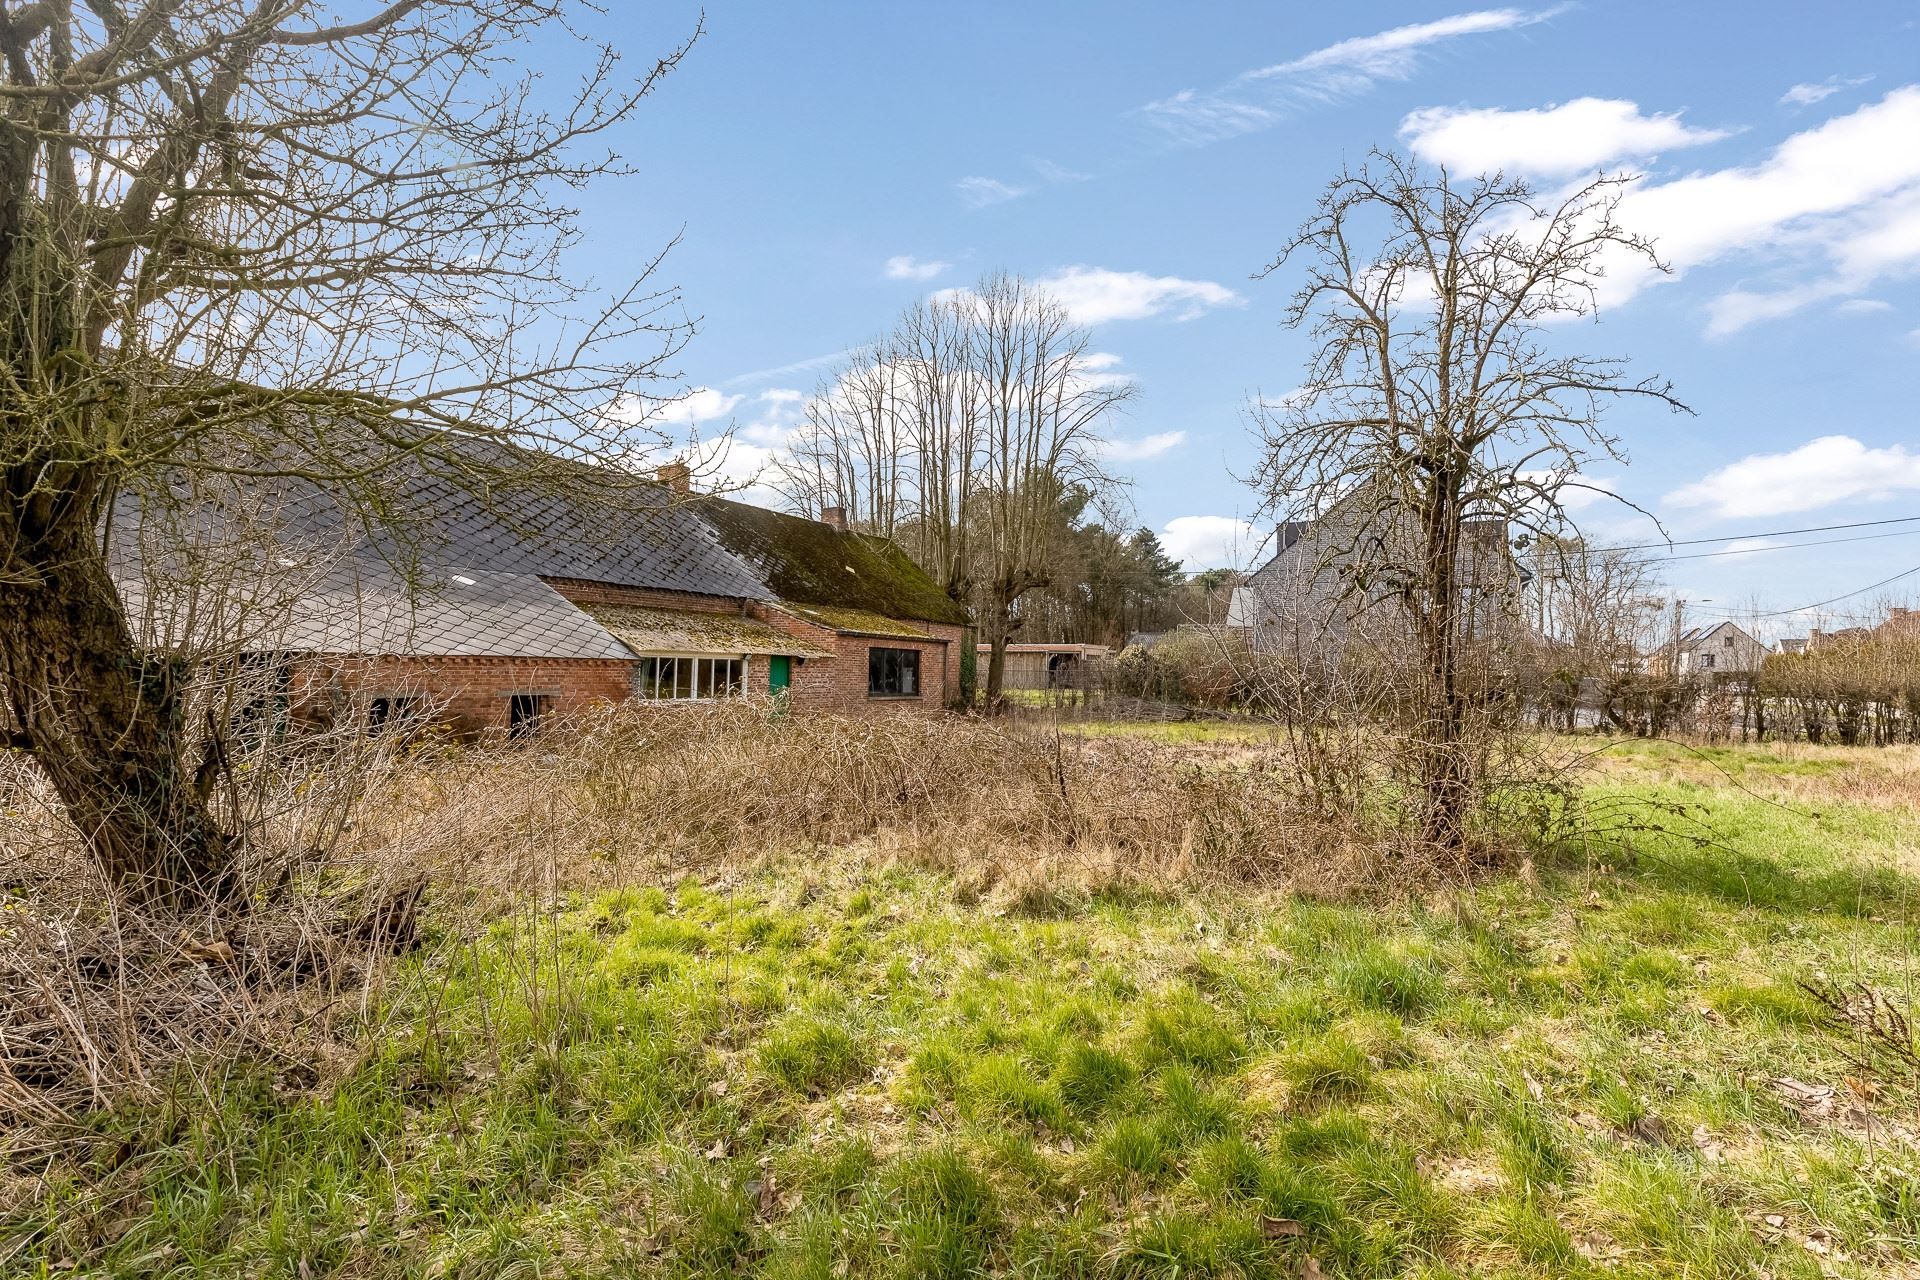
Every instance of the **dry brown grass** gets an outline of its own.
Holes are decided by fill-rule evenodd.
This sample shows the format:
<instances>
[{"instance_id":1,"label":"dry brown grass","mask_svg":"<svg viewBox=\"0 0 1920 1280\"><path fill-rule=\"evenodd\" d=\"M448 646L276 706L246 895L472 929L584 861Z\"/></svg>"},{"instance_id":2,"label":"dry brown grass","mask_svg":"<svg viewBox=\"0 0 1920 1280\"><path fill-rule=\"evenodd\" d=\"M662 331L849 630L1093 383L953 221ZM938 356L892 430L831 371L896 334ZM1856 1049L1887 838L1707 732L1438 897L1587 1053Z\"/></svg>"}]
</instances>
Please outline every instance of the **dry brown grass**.
<instances>
[{"instance_id":1,"label":"dry brown grass","mask_svg":"<svg viewBox=\"0 0 1920 1280\"><path fill-rule=\"evenodd\" d=\"M1789 741L1728 745L1674 738L1655 742L1622 739L1591 756L1596 775L1604 779L1637 784L1678 782L1709 786L1733 784L1771 798L1806 804L1842 802L1889 812L1910 812L1920 808L1920 745L1845 746Z\"/></svg>"},{"instance_id":2,"label":"dry brown grass","mask_svg":"<svg viewBox=\"0 0 1920 1280\"><path fill-rule=\"evenodd\" d=\"M1177 744L1032 731L961 717L774 717L765 705L743 704L701 708L625 706L591 718L536 749L423 759L372 788L354 824L361 852L372 860L431 866L442 882L493 889L522 897L858 845L872 853L998 880L1039 877L1073 884L1166 883L1198 875L1315 892L1336 892L1375 880L1384 854L1381 832L1357 815L1337 823L1300 791L1283 747L1236 748L1229 757Z\"/></svg>"},{"instance_id":3,"label":"dry brown grass","mask_svg":"<svg viewBox=\"0 0 1920 1280\"><path fill-rule=\"evenodd\" d=\"M368 861L340 843L363 778L393 769L392 753L377 744L306 742L280 759L249 761L235 785L251 819L244 870L250 909L216 918L154 917L126 909L62 812L45 779L21 755L0 755L0 1153L60 1138L90 1108L183 1087L177 1067L218 1067L246 1055L280 1065L280 1077L293 1085L317 1080L374 991L386 962L412 939L419 878L411 868Z\"/></svg>"}]
</instances>

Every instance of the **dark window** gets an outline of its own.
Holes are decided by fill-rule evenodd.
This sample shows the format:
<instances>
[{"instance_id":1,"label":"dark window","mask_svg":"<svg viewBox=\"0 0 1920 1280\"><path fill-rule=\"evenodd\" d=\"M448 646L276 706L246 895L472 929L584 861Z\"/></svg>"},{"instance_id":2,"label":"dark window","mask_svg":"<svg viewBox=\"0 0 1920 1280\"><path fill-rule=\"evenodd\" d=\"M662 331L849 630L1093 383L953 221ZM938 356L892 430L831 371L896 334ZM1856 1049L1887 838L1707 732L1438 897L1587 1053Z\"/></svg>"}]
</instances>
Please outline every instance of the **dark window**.
<instances>
[{"instance_id":1,"label":"dark window","mask_svg":"<svg viewBox=\"0 0 1920 1280\"><path fill-rule=\"evenodd\" d=\"M403 732L417 725L421 717L420 699L416 697L380 696L370 699L367 705L367 726L370 734Z\"/></svg>"},{"instance_id":2,"label":"dark window","mask_svg":"<svg viewBox=\"0 0 1920 1280\"><path fill-rule=\"evenodd\" d=\"M508 712L508 730L510 738L519 739L530 736L537 731L549 708L550 696L541 694L515 694L510 696Z\"/></svg>"},{"instance_id":3,"label":"dark window","mask_svg":"<svg viewBox=\"0 0 1920 1280\"><path fill-rule=\"evenodd\" d=\"M1715 664L1715 655L1710 653L1701 655L1700 661L1703 668L1713 668Z\"/></svg>"},{"instance_id":4,"label":"dark window","mask_svg":"<svg viewBox=\"0 0 1920 1280\"><path fill-rule=\"evenodd\" d=\"M907 697L919 695L919 651L911 649L869 648L869 694L876 697L889 696Z\"/></svg>"},{"instance_id":5,"label":"dark window","mask_svg":"<svg viewBox=\"0 0 1920 1280\"><path fill-rule=\"evenodd\" d=\"M655 657L641 659L634 670L634 696L647 699L702 700L738 695L742 689L744 661L738 658Z\"/></svg>"}]
</instances>

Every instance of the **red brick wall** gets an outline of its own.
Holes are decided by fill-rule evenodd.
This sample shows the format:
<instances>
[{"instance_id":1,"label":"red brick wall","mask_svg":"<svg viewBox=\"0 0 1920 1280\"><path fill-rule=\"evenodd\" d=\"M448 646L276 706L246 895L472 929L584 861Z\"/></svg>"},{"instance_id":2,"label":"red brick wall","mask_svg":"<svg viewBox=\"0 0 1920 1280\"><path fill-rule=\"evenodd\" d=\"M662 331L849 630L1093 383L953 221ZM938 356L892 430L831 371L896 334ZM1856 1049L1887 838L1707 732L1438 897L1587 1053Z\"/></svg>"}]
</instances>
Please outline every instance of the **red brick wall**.
<instances>
[{"instance_id":1,"label":"red brick wall","mask_svg":"<svg viewBox=\"0 0 1920 1280\"><path fill-rule=\"evenodd\" d=\"M928 624L927 628L937 639L922 641L825 633L807 637L832 649L831 658L810 658L794 667L791 701L795 709L827 710L856 715L942 710L958 693L961 628ZM921 691L912 698L876 698L868 694L868 651L870 647L914 649L920 652Z\"/></svg>"},{"instance_id":2,"label":"red brick wall","mask_svg":"<svg viewBox=\"0 0 1920 1280\"><path fill-rule=\"evenodd\" d=\"M563 716L628 697L633 663L621 660L553 660L476 657L322 657L304 658L294 662L289 700L294 718L310 723L333 723L364 717L367 703L375 697L421 697L439 721L464 735L477 736L507 729L509 698L515 694L547 694L549 712Z\"/></svg>"},{"instance_id":3,"label":"red brick wall","mask_svg":"<svg viewBox=\"0 0 1920 1280\"><path fill-rule=\"evenodd\" d=\"M291 703L295 717L319 724L364 716L367 701L380 696L420 696L460 733L477 736L506 730L509 697L516 693L546 694L551 711L562 716L630 696L633 663L621 660L555 660L491 658L314 657L295 662ZM754 601L568 579L546 579L559 594L577 604L630 605L746 615L770 624L833 655L792 660L789 701L797 710L829 710L855 715L940 710L957 693L962 633L960 627L925 624L934 641L842 635ZM921 693L913 698L872 698L867 693L868 647L913 648L921 652ZM750 654L743 670L743 692L762 697L769 691L770 658Z\"/></svg>"}]
</instances>

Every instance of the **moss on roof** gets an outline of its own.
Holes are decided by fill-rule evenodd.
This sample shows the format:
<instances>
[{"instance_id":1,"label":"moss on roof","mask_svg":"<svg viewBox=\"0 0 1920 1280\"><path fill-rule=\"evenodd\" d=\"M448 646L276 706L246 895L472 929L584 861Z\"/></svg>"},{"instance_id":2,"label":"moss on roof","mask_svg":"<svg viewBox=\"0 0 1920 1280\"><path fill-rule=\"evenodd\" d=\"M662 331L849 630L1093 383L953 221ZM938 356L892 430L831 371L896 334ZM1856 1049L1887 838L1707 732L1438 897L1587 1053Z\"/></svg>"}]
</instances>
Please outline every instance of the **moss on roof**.
<instances>
[{"instance_id":1,"label":"moss on roof","mask_svg":"<svg viewBox=\"0 0 1920 1280\"><path fill-rule=\"evenodd\" d=\"M802 604L788 601L779 606L794 617L837 632L869 636L892 637L924 640L934 638L924 627L867 610Z\"/></svg>"},{"instance_id":2,"label":"moss on roof","mask_svg":"<svg viewBox=\"0 0 1920 1280\"><path fill-rule=\"evenodd\" d=\"M581 606L581 610L637 653L740 653L827 656L832 652L822 646L798 639L766 623L732 614L633 606L589 605Z\"/></svg>"},{"instance_id":3,"label":"moss on roof","mask_svg":"<svg viewBox=\"0 0 1920 1280\"><path fill-rule=\"evenodd\" d=\"M852 532L840 532L822 522L717 498L699 499L699 511L725 547L761 575L777 599L795 604L861 611L889 618L962 625L965 612L892 541Z\"/></svg>"}]
</instances>

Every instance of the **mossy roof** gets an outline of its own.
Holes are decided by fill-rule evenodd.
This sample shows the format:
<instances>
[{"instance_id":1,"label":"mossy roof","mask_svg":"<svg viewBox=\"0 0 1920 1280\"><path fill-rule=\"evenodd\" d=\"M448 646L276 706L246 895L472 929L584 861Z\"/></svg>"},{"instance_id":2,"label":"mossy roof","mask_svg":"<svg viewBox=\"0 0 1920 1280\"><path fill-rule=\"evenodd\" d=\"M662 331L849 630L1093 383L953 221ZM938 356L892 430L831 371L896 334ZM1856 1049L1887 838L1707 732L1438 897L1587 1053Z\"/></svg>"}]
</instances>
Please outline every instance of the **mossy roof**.
<instances>
[{"instance_id":1,"label":"mossy roof","mask_svg":"<svg viewBox=\"0 0 1920 1280\"><path fill-rule=\"evenodd\" d=\"M818 644L800 640L764 622L732 614L647 607L588 604L581 607L583 612L637 653L737 653L827 656L831 651Z\"/></svg>"},{"instance_id":2,"label":"mossy roof","mask_svg":"<svg viewBox=\"0 0 1920 1280\"><path fill-rule=\"evenodd\" d=\"M966 621L964 611L892 541L853 532L841 532L822 522L717 498L698 499L697 510L724 546L762 578L775 598L791 604L877 615L884 618L959 625Z\"/></svg>"},{"instance_id":3,"label":"mossy roof","mask_svg":"<svg viewBox=\"0 0 1920 1280\"><path fill-rule=\"evenodd\" d=\"M870 611L840 607L801 604L788 601L778 606L793 616L840 633L922 640L933 639L932 635L923 626Z\"/></svg>"}]
</instances>

